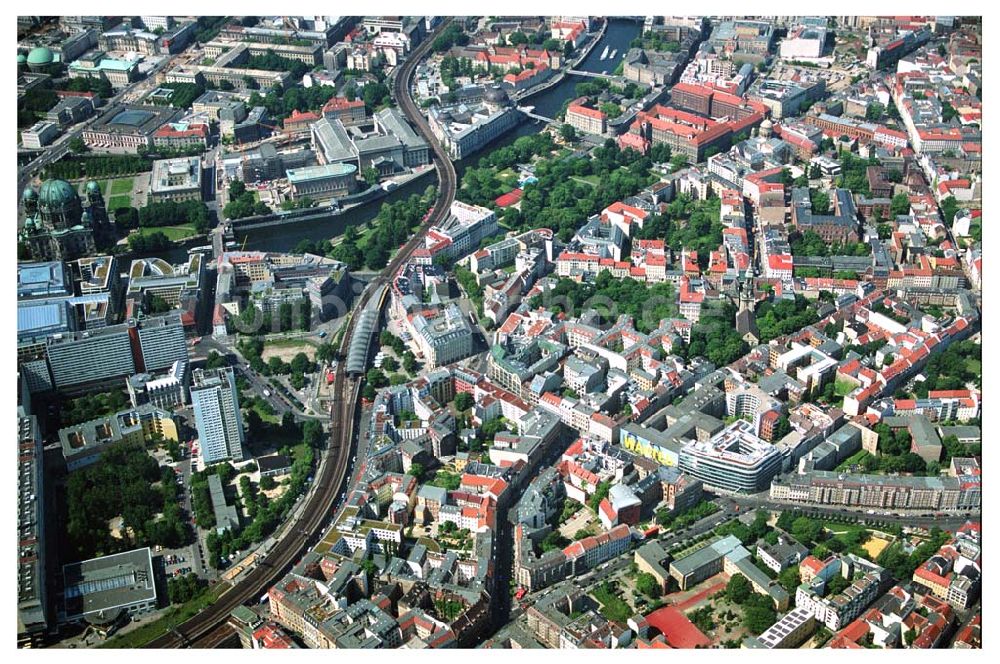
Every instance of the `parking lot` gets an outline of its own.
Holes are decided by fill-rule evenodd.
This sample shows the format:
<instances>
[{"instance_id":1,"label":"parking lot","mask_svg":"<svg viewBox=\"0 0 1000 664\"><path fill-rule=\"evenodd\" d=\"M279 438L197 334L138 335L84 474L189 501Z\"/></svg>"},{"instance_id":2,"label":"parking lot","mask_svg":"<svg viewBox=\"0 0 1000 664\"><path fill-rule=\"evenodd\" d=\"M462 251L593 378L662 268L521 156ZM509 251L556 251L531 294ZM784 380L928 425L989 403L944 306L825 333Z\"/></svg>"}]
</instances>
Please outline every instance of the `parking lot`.
<instances>
[{"instance_id":1,"label":"parking lot","mask_svg":"<svg viewBox=\"0 0 1000 664\"><path fill-rule=\"evenodd\" d=\"M157 451L155 454L160 462L174 469L179 491L179 501L181 507L189 517L189 523L196 536L196 542L174 549L156 547L153 554L162 556L165 572L168 579L192 572L207 578L214 578L215 572L206 564L204 538L207 533L197 528L194 519L189 488L191 475L199 469L199 451L197 439L180 442L183 456L178 462L172 462L165 452Z\"/></svg>"},{"instance_id":2,"label":"parking lot","mask_svg":"<svg viewBox=\"0 0 1000 664\"><path fill-rule=\"evenodd\" d=\"M168 579L187 574L194 571L191 559L181 553L164 553L163 558L166 575ZM186 547L178 551L182 552L191 547Z\"/></svg>"}]
</instances>

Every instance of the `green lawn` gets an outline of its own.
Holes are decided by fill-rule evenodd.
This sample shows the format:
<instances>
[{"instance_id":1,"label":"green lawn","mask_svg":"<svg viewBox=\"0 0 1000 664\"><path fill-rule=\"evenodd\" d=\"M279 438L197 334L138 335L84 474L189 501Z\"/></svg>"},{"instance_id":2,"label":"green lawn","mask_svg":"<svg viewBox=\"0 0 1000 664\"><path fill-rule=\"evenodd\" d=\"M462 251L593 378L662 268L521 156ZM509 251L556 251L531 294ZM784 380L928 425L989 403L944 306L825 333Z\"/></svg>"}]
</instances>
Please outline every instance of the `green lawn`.
<instances>
[{"instance_id":1,"label":"green lawn","mask_svg":"<svg viewBox=\"0 0 1000 664\"><path fill-rule=\"evenodd\" d=\"M281 420L276 414L268 412L259 407L259 402L254 401L251 406L250 409L256 412L262 421L274 424L280 424Z\"/></svg>"},{"instance_id":2,"label":"green lawn","mask_svg":"<svg viewBox=\"0 0 1000 664\"><path fill-rule=\"evenodd\" d=\"M852 465L860 463L864 458L868 456L868 452L862 449L850 457L844 460L837 468L837 470L844 470L849 469Z\"/></svg>"},{"instance_id":3,"label":"green lawn","mask_svg":"<svg viewBox=\"0 0 1000 664\"><path fill-rule=\"evenodd\" d=\"M577 176L572 176L569 178L575 181L595 187L598 185L598 180L597 176L587 176L583 177Z\"/></svg>"},{"instance_id":4,"label":"green lawn","mask_svg":"<svg viewBox=\"0 0 1000 664\"><path fill-rule=\"evenodd\" d=\"M132 207L132 198L130 194L126 195L117 195L110 197L106 205L109 210L115 210L119 208L128 207Z\"/></svg>"},{"instance_id":5,"label":"green lawn","mask_svg":"<svg viewBox=\"0 0 1000 664\"><path fill-rule=\"evenodd\" d=\"M308 446L304 443L300 443L293 446L291 452L293 462L299 459L306 454L308 450Z\"/></svg>"},{"instance_id":6,"label":"green lawn","mask_svg":"<svg viewBox=\"0 0 1000 664\"><path fill-rule=\"evenodd\" d=\"M518 179L517 174L512 169L508 168L497 173L497 178L505 184L509 186L516 186Z\"/></svg>"},{"instance_id":7,"label":"green lawn","mask_svg":"<svg viewBox=\"0 0 1000 664\"><path fill-rule=\"evenodd\" d=\"M842 541L846 544L850 544L849 543L845 536L855 532L865 532L869 529L864 526L859 524L852 524L836 522L837 523L830 523L825 525L826 529L834 536L834 538Z\"/></svg>"},{"instance_id":8,"label":"green lawn","mask_svg":"<svg viewBox=\"0 0 1000 664\"><path fill-rule=\"evenodd\" d=\"M969 372L981 376L982 374L982 364L981 360L974 358L967 358L965 362L966 362L966 367Z\"/></svg>"},{"instance_id":9,"label":"green lawn","mask_svg":"<svg viewBox=\"0 0 1000 664\"><path fill-rule=\"evenodd\" d=\"M182 605L170 607L160 619L140 627L125 634L115 636L100 646L102 648L139 648L173 629L213 603L230 587L228 583L220 583L199 596Z\"/></svg>"},{"instance_id":10,"label":"green lawn","mask_svg":"<svg viewBox=\"0 0 1000 664\"><path fill-rule=\"evenodd\" d=\"M138 229L139 233L146 235L156 232L162 232L172 241L176 241L188 238L197 235L193 225L189 224L182 224L184 225L152 227L145 227Z\"/></svg>"},{"instance_id":11,"label":"green lawn","mask_svg":"<svg viewBox=\"0 0 1000 664\"><path fill-rule=\"evenodd\" d=\"M130 196L133 188L133 178L129 177L126 178L116 179L111 182L110 192L111 196L122 194L126 194Z\"/></svg>"},{"instance_id":12,"label":"green lawn","mask_svg":"<svg viewBox=\"0 0 1000 664\"><path fill-rule=\"evenodd\" d=\"M854 384L848 381L842 380L836 380L835 385L835 395L841 397L845 396L851 392L855 388Z\"/></svg>"},{"instance_id":13,"label":"green lawn","mask_svg":"<svg viewBox=\"0 0 1000 664\"><path fill-rule=\"evenodd\" d=\"M623 623L633 616L633 612L626 602L622 600L619 596L613 594L602 584L590 594L601 604L600 613L609 620Z\"/></svg>"}]
</instances>

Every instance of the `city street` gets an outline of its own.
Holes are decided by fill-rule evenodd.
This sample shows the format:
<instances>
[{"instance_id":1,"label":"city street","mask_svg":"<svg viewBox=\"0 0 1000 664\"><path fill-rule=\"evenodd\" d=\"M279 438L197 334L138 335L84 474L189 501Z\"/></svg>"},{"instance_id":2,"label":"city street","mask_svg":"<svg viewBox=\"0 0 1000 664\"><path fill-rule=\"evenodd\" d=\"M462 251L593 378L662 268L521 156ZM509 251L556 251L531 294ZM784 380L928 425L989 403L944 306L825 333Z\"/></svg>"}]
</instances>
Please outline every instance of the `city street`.
<instances>
[{"instance_id":1,"label":"city street","mask_svg":"<svg viewBox=\"0 0 1000 664\"><path fill-rule=\"evenodd\" d=\"M172 648L271 647L710 648L944 648L981 608L981 538L966 522L981 520L982 374L982 19L964 16L250 16L18 17L18 123L28 145L18 155L18 646ZM92 117L70 124L90 110L76 88L108 92ZM649 626L624 641L619 625L645 615ZM219 527L198 528L192 503L214 514ZM895 505L977 505L970 511L890 508ZM208 589L177 582L190 573L209 581ZM913 598L895 602L885 593L896 584Z\"/></svg>"},{"instance_id":2,"label":"city street","mask_svg":"<svg viewBox=\"0 0 1000 664\"><path fill-rule=\"evenodd\" d=\"M211 578L214 574L204 559L203 533L191 522L191 530L196 536L196 542L176 549L162 548L155 552L163 558L165 571L168 579L186 572L181 570L188 570L205 578ZM166 454L157 452L156 456L161 463L174 469L177 478L181 508L193 522L193 514L190 481L194 468L194 459L191 455L187 441L181 441L181 448L185 456L176 463L170 461Z\"/></svg>"},{"instance_id":3,"label":"city street","mask_svg":"<svg viewBox=\"0 0 1000 664\"><path fill-rule=\"evenodd\" d=\"M945 529L955 529L970 519L977 520L981 518L978 512L951 514L947 513L929 514L925 511L907 510L896 510L890 513L868 514L868 508L846 508L834 506L823 506L793 503L782 503L771 501L767 498L767 493L752 497L740 496L727 496L721 500L728 499L737 504L745 506L749 509L761 508L778 511L797 510L812 515L823 515L851 520L875 523L882 522L914 527L930 528L936 526Z\"/></svg>"}]
</instances>

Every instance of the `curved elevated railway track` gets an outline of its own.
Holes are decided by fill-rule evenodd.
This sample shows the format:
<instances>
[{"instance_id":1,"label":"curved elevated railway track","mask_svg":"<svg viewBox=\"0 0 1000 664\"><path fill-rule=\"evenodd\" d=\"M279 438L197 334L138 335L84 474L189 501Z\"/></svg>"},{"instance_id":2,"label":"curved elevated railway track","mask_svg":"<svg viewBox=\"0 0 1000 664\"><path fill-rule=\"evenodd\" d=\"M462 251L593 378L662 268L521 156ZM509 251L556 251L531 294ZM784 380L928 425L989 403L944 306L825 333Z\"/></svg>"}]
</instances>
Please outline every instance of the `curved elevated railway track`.
<instances>
[{"instance_id":1,"label":"curved elevated railway track","mask_svg":"<svg viewBox=\"0 0 1000 664\"><path fill-rule=\"evenodd\" d=\"M334 388L335 397L331 410L331 437L326 457L316 477L316 485L297 522L252 571L223 593L216 602L173 630L146 645L150 648L217 647L233 634L227 622L231 612L240 605L258 598L262 590L278 582L304 554L330 518L334 516L347 489L348 469L354 443L354 428L362 380L347 375L345 359L358 316L352 316L342 340ZM421 226L361 295L353 310L360 311L377 292L384 304L386 290L382 288L422 242L427 229L447 218L457 190L457 176L453 163L431 132L428 124L413 101L409 87L417 65L429 51L434 38L450 23L449 19L442 22L414 51L398 71L393 81L393 95L402 111L430 145L439 180L437 196L433 209Z\"/></svg>"}]
</instances>

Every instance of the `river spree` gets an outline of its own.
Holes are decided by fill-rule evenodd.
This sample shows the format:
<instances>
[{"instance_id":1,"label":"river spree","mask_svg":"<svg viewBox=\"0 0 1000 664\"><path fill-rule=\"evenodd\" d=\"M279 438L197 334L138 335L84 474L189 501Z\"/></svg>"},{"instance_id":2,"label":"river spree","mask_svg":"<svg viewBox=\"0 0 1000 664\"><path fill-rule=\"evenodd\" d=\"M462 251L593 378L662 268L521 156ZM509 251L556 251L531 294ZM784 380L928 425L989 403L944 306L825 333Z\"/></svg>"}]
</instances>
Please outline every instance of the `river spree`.
<instances>
[{"instance_id":1,"label":"river spree","mask_svg":"<svg viewBox=\"0 0 1000 664\"><path fill-rule=\"evenodd\" d=\"M332 215L325 219L251 231L237 237L237 243L249 250L257 250L283 252L290 251L303 239L318 241L335 238L342 234L348 225L363 225L375 218L383 204L398 201L414 193L422 193L427 186L436 183L436 176L431 175L401 187L379 200L356 207L339 215ZM611 19L604 36L580 66L578 70L599 73L611 73L625 55L632 40L640 35L641 25L635 21ZM566 101L575 98L575 85L591 79L581 76L567 75L558 84L523 101L523 105L534 106L537 114L552 118L560 112ZM546 127L542 122L526 119L523 123L477 154L455 165L460 179L468 165L473 165L490 150L511 144L519 137L536 133ZM600 59L607 47L607 58Z\"/></svg>"}]
</instances>

